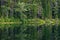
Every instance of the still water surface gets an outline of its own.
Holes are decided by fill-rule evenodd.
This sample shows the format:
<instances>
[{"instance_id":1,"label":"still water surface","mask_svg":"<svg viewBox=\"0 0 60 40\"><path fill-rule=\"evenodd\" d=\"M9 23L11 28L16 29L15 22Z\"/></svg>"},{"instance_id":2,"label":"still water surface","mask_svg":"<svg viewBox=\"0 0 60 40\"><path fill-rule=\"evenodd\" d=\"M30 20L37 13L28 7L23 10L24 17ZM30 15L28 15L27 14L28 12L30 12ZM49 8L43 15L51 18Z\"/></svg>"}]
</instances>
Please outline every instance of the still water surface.
<instances>
[{"instance_id":1,"label":"still water surface","mask_svg":"<svg viewBox=\"0 0 60 40\"><path fill-rule=\"evenodd\" d=\"M35 26L22 24L12 24L8 25L0 25L0 40L60 40L60 25L45 25L47 24L43 25Z\"/></svg>"}]
</instances>

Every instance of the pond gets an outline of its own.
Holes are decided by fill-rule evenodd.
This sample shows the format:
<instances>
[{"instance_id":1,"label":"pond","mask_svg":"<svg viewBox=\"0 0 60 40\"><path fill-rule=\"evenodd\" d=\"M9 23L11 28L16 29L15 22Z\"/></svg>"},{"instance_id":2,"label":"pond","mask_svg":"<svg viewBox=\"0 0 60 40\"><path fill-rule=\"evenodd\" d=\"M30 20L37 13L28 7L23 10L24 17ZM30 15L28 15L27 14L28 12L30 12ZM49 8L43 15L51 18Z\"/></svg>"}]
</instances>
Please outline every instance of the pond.
<instances>
[{"instance_id":1,"label":"pond","mask_svg":"<svg viewBox=\"0 0 60 40\"><path fill-rule=\"evenodd\" d=\"M0 11L1 9L0 14L0 40L60 40L60 0L0 0Z\"/></svg>"},{"instance_id":2,"label":"pond","mask_svg":"<svg viewBox=\"0 0 60 40\"><path fill-rule=\"evenodd\" d=\"M0 40L60 40L60 25L55 24L57 25L48 25L46 24L42 25L32 26L32 24L28 25L29 24L3 24L5 25L0 25Z\"/></svg>"}]
</instances>

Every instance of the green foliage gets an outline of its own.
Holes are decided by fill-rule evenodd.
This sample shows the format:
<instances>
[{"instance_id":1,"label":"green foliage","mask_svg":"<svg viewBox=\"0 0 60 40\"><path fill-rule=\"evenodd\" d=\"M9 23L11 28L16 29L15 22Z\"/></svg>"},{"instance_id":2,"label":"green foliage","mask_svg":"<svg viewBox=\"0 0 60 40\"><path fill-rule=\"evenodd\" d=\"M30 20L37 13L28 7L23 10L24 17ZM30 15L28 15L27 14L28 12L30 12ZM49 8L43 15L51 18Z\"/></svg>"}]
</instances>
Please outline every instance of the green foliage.
<instances>
[{"instance_id":1,"label":"green foliage","mask_svg":"<svg viewBox=\"0 0 60 40\"><path fill-rule=\"evenodd\" d=\"M59 22L60 18L59 20L60 16L60 13L59 15L60 11L60 1L58 0L0 0L1 3L0 4L1 4L0 9L1 10L0 13L0 40L60 40L58 37L60 37L59 34L60 36L60 28L59 30L60 27L57 25L60 25L60 20ZM55 38L50 38L53 37Z\"/></svg>"},{"instance_id":2,"label":"green foliage","mask_svg":"<svg viewBox=\"0 0 60 40\"><path fill-rule=\"evenodd\" d=\"M45 17L45 18L50 18L51 19L51 18L54 18L52 16L55 16L58 15L59 18L59 12L58 12L59 9L58 9L59 7L58 6L59 6L59 1L56 0L39 0L37 1L37 0L32 0L30 1L30 0L5 0L5 1L2 0L4 2L3 5L1 5L2 13L0 14L0 16L6 16L6 17L9 17L9 14L10 14L10 16L14 17L15 18L14 15L16 16L19 16L14 14L17 14L17 12L20 12L18 13L21 16L23 13L27 18L36 18L37 17L38 11L40 11L40 13L39 13L40 16L42 13L43 17ZM42 7L40 9L42 9L42 10L38 10L39 9L39 7ZM52 11L54 11L54 13ZM54 14L54 15L51 14ZM9 11L11 11L9 12ZM16 12L14 13L14 12ZM5 2L6 2L6 3ZM57 4L56 4L57 3ZM54 5L55 5L55 6ZM53 8L54 8L54 9ZM10 13L11 12L11 13ZM20 14L21 14L21 15Z\"/></svg>"}]
</instances>

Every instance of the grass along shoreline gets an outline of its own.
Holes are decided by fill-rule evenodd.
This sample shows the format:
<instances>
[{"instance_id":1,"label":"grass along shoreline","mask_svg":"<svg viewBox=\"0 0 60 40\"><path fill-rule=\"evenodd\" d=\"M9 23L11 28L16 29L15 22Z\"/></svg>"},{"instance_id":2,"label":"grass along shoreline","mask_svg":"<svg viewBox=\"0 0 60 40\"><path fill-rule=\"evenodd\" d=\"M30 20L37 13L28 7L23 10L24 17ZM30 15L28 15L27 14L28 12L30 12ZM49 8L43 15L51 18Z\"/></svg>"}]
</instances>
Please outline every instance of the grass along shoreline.
<instances>
[{"instance_id":1,"label":"grass along shoreline","mask_svg":"<svg viewBox=\"0 0 60 40\"><path fill-rule=\"evenodd\" d=\"M20 19L11 19L7 18L7 19L2 18L1 20L0 18L0 24L19 24L24 23L22 24L27 24L31 25L32 24L33 25L38 24L36 25L41 25L45 24L50 25L50 24L55 25L56 23L56 21L59 25L60 23L59 19L55 20L57 19L45 19L45 20L37 18L31 19L26 19L21 21ZM57 20L58 20L59 21L57 21Z\"/></svg>"}]
</instances>

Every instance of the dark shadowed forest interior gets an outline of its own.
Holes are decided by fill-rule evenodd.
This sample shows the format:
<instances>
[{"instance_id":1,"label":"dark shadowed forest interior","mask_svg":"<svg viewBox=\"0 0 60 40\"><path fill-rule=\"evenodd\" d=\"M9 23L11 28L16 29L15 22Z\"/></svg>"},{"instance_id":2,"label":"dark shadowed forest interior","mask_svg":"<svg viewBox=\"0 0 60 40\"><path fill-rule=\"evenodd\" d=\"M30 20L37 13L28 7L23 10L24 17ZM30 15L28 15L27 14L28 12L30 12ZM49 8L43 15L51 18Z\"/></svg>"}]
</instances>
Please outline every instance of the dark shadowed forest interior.
<instances>
[{"instance_id":1,"label":"dark shadowed forest interior","mask_svg":"<svg viewBox=\"0 0 60 40\"><path fill-rule=\"evenodd\" d=\"M60 0L0 0L0 40L60 40Z\"/></svg>"}]
</instances>

